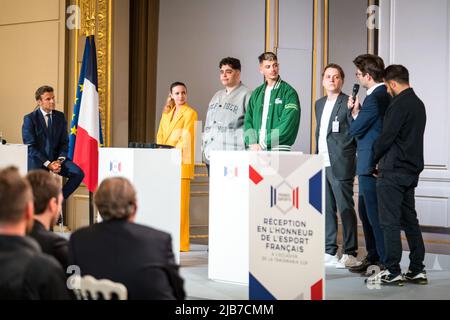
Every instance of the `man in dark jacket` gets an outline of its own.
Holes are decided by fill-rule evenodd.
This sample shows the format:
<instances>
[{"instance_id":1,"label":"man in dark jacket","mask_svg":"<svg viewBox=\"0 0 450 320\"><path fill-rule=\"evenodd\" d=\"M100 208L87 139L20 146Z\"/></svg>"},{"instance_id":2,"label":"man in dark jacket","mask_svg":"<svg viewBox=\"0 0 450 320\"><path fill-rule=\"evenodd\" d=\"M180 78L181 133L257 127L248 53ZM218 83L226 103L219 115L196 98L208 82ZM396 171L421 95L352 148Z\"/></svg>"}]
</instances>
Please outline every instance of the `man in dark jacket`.
<instances>
[{"instance_id":1,"label":"man in dark jacket","mask_svg":"<svg viewBox=\"0 0 450 320\"><path fill-rule=\"evenodd\" d=\"M407 69L400 65L391 65L385 69L384 81L393 99L385 114L383 130L374 147L374 160L378 165L377 191L381 226L384 234L386 253L386 270L380 275L382 283L391 284L400 283L404 280L401 273L400 264L402 249L400 234L402 228L405 232L410 251L410 262L409 269L403 277L408 281L420 284L427 284L427 278L423 263L425 254L425 249L415 207L415 188L418 184L419 176L424 167L423 148L424 133L426 121L426 113L424 104L417 96L409 84L409 74Z\"/></svg>"},{"instance_id":2,"label":"man in dark jacket","mask_svg":"<svg viewBox=\"0 0 450 320\"><path fill-rule=\"evenodd\" d=\"M128 299L155 300L184 299L183 279L178 275L178 267L175 263L170 235L158 230L134 223L137 207L136 193L132 185L127 179L117 177L104 180L100 185L95 195L94 200L102 218L103 222L76 231L71 237L69 243L69 261L71 265L77 265L80 269L82 275L90 275L97 279L105 279L121 283L126 286L128 293Z\"/></svg>"},{"instance_id":3,"label":"man in dark jacket","mask_svg":"<svg viewBox=\"0 0 450 320\"><path fill-rule=\"evenodd\" d=\"M8 168L0 171L0 293L0 300L9 299L15 300L30 299L34 300L63 299L71 299L66 286L66 278L60 265L54 258L42 253L38 243L31 238L25 236L27 231L31 229L33 221L33 196L29 183L20 176L16 168Z\"/></svg>"},{"instance_id":4,"label":"man in dark jacket","mask_svg":"<svg viewBox=\"0 0 450 320\"><path fill-rule=\"evenodd\" d=\"M351 112L347 107L348 96L341 91L344 83L345 73L338 64L329 64L324 68L322 84L328 95L316 101L315 110L317 126L315 135L317 144L316 152L322 155L325 163L326 171L326 240L325 265L339 268L354 267L360 264L356 259L358 247L357 238L357 220L354 208L353 192L356 164L356 142L349 134L349 125L352 119ZM339 262L337 256L337 233L338 229L337 210L340 212L342 224L343 242L343 254Z\"/></svg>"},{"instance_id":5,"label":"man in dark jacket","mask_svg":"<svg viewBox=\"0 0 450 320\"><path fill-rule=\"evenodd\" d=\"M26 177L32 187L34 202L34 221L33 228L29 235L37 241L41 247L43 252L56 258L64 269L67 270L68 245L68 241L49 230L56 223L61 212L63 198L61 184L58 178L52 174L43 170L32 170Z\"/></svg>"},{"instance_id":6,"label":"man in dark jacket","mask_svg":"<svg viewBox=\"0 0 450 320\"><path fill-rule=\"evenodd\" d=\"M45 169L69 179L63 187L63 195L66 200L78 187L84 179L84 173L77 165L67 158L69 140L67 130L67 124L64 113L55 110L55 99L53 87L48 86L39 87L34 95L38 106L36 110L26 115L22 127L22 133L23 143L28 145L28 170L41 169Z\"/></svg>"}]
</instances>

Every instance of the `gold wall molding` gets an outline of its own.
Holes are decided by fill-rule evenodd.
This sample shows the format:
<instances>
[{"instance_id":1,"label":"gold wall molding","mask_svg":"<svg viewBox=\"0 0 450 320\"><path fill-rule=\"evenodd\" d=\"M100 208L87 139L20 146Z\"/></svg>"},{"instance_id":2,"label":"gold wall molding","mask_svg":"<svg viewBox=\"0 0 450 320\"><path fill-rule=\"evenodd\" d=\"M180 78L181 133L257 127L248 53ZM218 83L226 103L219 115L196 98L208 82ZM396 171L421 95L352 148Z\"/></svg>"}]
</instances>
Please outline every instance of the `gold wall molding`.
<instances>
[{"instance_id":1,"label":"gold wall molding","mask_svg":"<svg viewBox=\"0 0 450 320\"><path fill-rule=\"evenodd\" d=\"M265 11L266 9L265 20L265 50L266 52L270 51L277 54L277 50L279 45L279 0L266 0ZM273 42L271 42L271 35L273 35Z\"/></svg>"},{"instance_id":2,"label":"gold wall molding","mask_svg":"<svg viewBox=\"0 0 450 320\"><path fill-rule=\"evenodd\" d=\"M322 87L321 71L328 63L329 21L329 0L314 0L313 29L313 52L312 75L311 114L311 153L315 153L316 148L315 133L317 125L317 121L315 117L315 102L318 98L318 94L322 93L322 96L326 95L326 91L323 89L317 89ZM323 29L321 31L319 25L321 25Z\"/></svg>"},{"instance_id":3,"label":"gold wall molding","mask_svg":"<svg viewBox=\"0 0 450 320\"><path fill-rule=\"evenodd\" d=\"M111 66L112 58L111 54L112 40L112 0L76 0L76 5L80 8L81 18L81 28L76 32L74 49L75 65L75 85L74 89L76 95L76 87L78 83L79 72L81 67L82 58L78 54L80 45L84 46L86 36L94 35L97 49L98 79L98 87L100 115L104 146L111 146Z\"/></svg>"}]
</instances>

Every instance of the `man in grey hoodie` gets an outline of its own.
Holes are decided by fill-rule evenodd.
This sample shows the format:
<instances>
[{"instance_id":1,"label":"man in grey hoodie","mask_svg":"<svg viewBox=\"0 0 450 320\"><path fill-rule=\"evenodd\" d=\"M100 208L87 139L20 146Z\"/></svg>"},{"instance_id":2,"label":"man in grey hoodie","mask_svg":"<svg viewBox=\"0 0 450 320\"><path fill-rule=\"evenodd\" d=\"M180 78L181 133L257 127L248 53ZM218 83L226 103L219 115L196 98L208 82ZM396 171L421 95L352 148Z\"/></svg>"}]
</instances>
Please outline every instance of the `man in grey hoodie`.
<instances>
[{"instance_id":1,"label":"man in grey hoodie","mask_svg":"<svg viewBox=\"0 0 450 320\"><path fill-rule=\"evenodd\" d=\"M202 146L203 160L206 164L209 171L210 152L214 150L245 150L243 135L243 126L246 108L252 91L242 84L240 79L241 69L241 65L238 59L232 57L222 58L219 64L220 72L220 80L225 88L216 92L209 104L206 120L205 127L202 138Z\"/></svg>"}]
</instances>

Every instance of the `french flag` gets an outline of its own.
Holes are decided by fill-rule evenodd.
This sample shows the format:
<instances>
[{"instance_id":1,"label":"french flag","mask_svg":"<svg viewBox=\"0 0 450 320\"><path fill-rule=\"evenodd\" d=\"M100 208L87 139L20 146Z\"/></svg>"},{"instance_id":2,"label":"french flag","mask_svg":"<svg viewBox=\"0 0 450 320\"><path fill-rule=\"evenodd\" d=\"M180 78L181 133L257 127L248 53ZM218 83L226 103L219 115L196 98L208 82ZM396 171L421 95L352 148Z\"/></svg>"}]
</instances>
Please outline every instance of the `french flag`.
<instances>
[{"instance_id":1,"label":"french flag","mask_svg":"<svg viewBox=\"0 0 450 320\"><path fill-rule=\"evenodd\" d=\"M95 192L98 184L98 176L99 146L103 144L100 122L98 86L97 62L96 49L94 36L90 36L86 38L86 44L77 92L77 99L75 103L73 119L72 120L69 147L69 157L73 155L73 161L83 170L85 177L83 181L86 185L90 192Z\"/></svg>"}]
</instances>

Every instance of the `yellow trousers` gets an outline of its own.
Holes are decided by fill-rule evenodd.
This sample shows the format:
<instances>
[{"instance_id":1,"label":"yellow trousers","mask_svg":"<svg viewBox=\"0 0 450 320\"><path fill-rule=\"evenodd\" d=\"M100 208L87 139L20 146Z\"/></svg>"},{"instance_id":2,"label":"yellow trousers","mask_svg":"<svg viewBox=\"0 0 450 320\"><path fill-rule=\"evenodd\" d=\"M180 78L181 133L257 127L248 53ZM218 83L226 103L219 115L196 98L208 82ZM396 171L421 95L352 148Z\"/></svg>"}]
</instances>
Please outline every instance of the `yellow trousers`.
<instances>
[{"instance_id":1,"label":"yellow trousers","mask_svg":"<svg viewBox=\"0 0 450 320\"><path fill-rule=\"evenodd\" d=\"M181 213L180 220L180 251L185 252L189 251L190 243L190 223L189 219L190 215L190 179L181 179L181 204L180 208Z\"/></svg>"}]
</instances>

